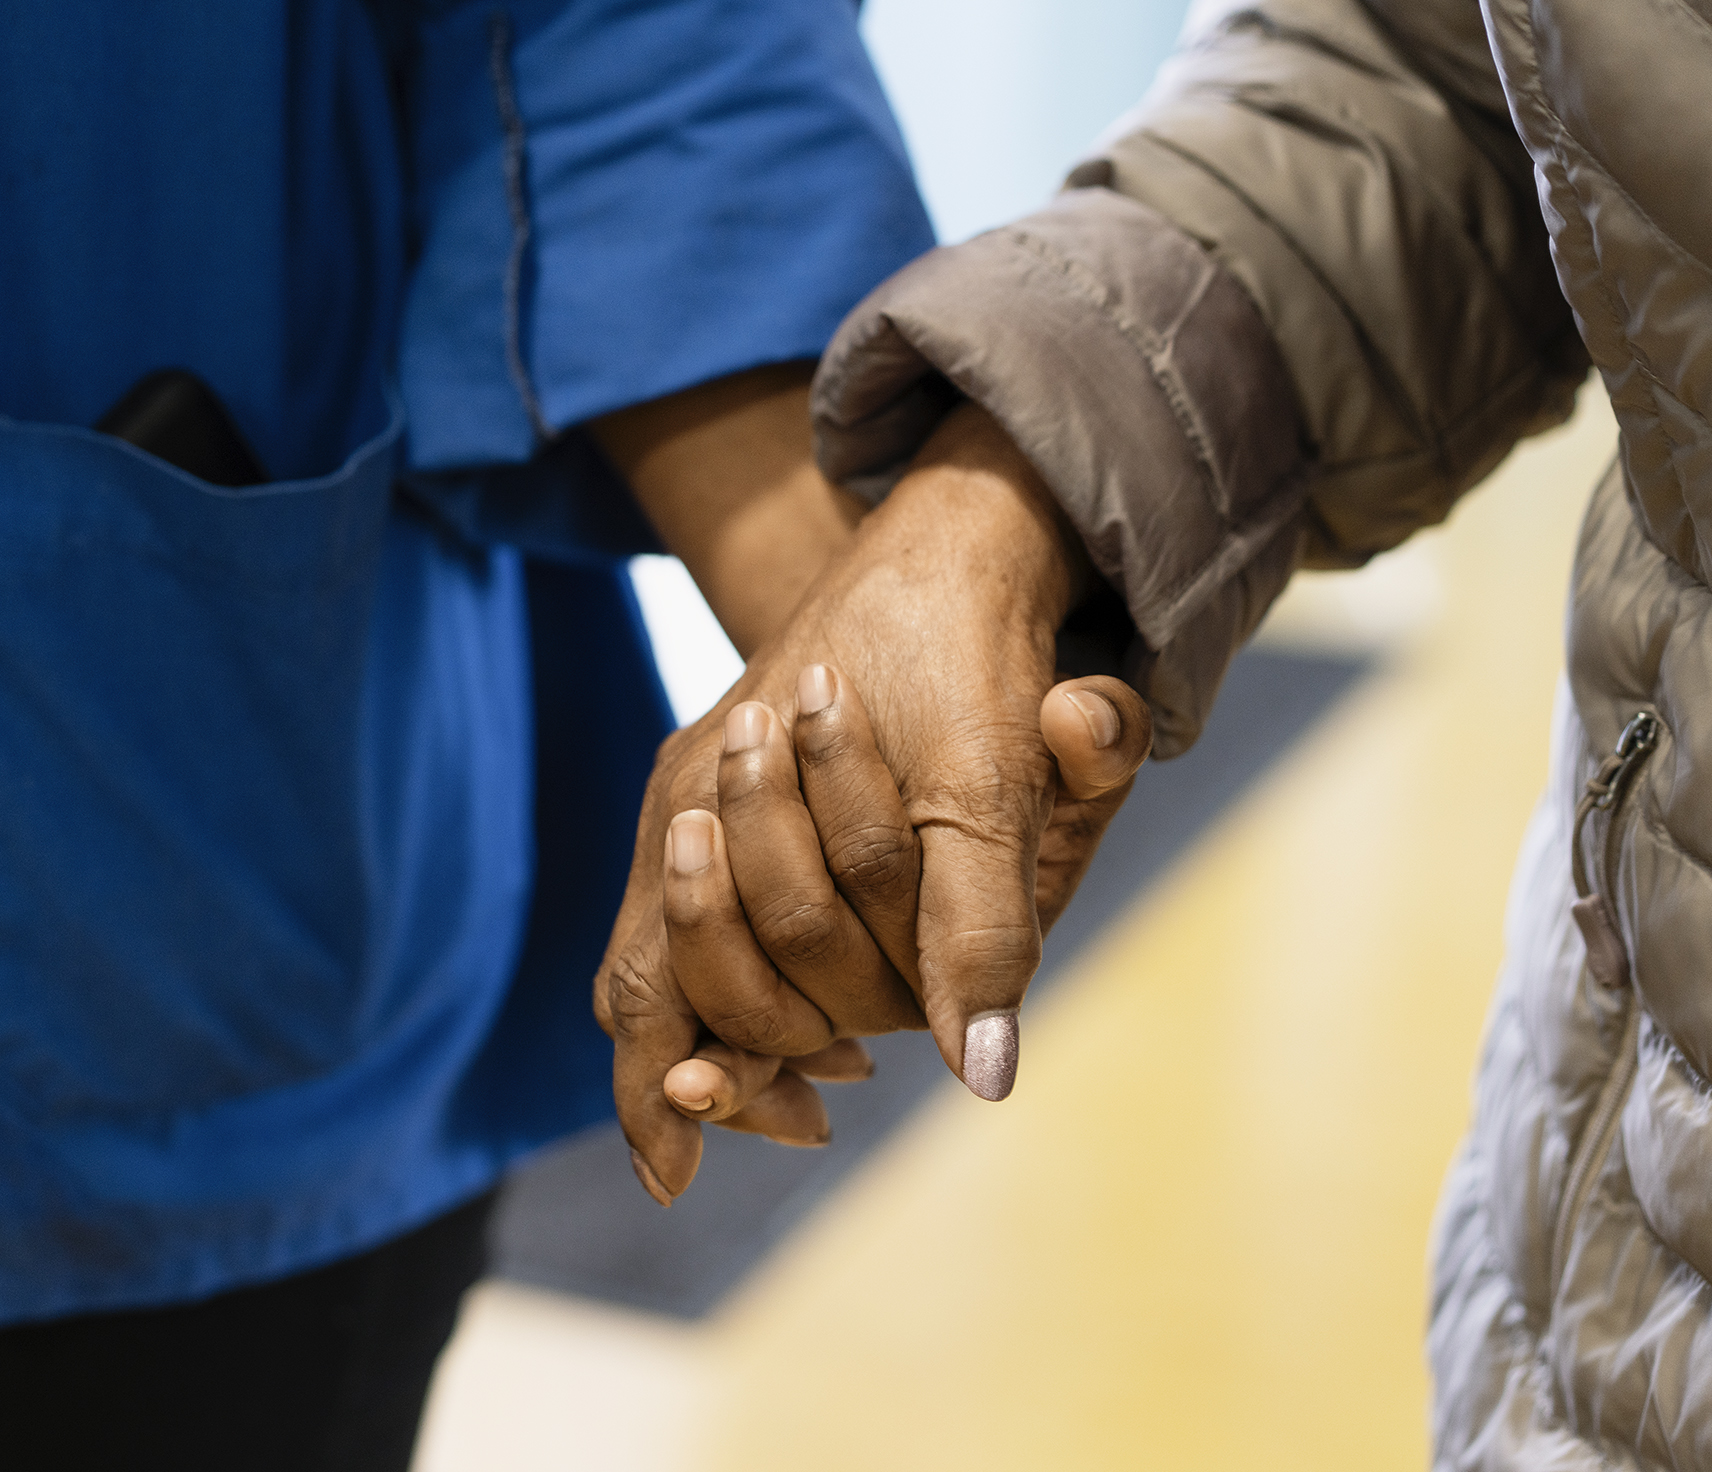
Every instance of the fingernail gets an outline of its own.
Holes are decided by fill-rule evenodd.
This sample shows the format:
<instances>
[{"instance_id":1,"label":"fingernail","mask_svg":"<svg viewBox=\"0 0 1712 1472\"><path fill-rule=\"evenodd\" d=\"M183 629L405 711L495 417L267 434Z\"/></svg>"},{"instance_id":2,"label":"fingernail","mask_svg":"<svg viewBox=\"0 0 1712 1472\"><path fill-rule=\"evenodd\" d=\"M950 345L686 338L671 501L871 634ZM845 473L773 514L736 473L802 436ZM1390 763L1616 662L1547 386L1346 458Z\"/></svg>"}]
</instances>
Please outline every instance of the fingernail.
<instances>
[{"instance_id":1,"label":"fingernail","mask_svg":"<svg viewBox=\"0 0 1712 1472\"><path fill-rule=\"evenodd\" d=\"M696 1096L687 1097L675 1092L669 1092L669 1096L675 1103L684 1108L696 1112L702 1112L711 1108L714 1101L710 1095Z\"/></svg>"},{"instance_id":2,"label":"fingernail","mask_svg":"<svg viewBox=\"0 0 1712 1472\"><path fill-rule=\"evenodd\" d=\"M747 750L761 743L766 733L766 708L755 702L745 702L734 708L727 716L724 731L724 751L729 754Z\"/></svg>"},{"instance_id":3,"label":"fingernail","mask_svg":"<svg viewBox=\"0 0 1712 1472\"><path fill-rule=\"evenodd\" d=\"M797 686L798 705L800 713L809 715L816 714L830 706L835 696L835 687L830 669L823 664L813 664L804 668L799 675Z\"/></svg>"},{"instance_id":4,"label":"fingernail","mask_svg":"<svg viewBox=\"0 0 1712 1472\"><path fill-rule=\"evenodd\" d=\"M669 829L668 840L671 866L674 872L682 876L691 876L706 868L712 859L714 839L712 816L704 811L694 810L676 816Z\"/></svg>"},{"instance_id":5,"label":"fingernail","mask_svg":"<svg viewBox=\"0 0 1712 1472\"><path fill-rule=\"evenodd\" d=\"M965 1084L978 1097L995 1102L1005 1099L1013 1089L1018 1064L1019 1048L1018 1011L1013 1009L979 1012L969 1022L966 1029L963 1070Z\"/></svg>"},{"instance_id":6,"label":"fingernail","mask_svg":"<svg viewBox=\"0 0 1712 1472\"><path fill-rule=\"evenodd\" d=\"M1066 691L1067 697L1083 716L1088 725L1095 749L1107 749L1117 741L1121 730L1120 718L1112 705L1102 697L1088 691Z\"/></svg>"},{"instance_id":7,"label":"fingernail","mask_svg":"<svg viewBox=\"0 0 1712 1472\"><path fill-rule=\"evenodd\" d=\"M641 1154L633 1148L631 1152L631 1160L634 1172L646 1191L663 1207L669 1208L673 1202L672 1198Z\"/></svg>"},{"instance_id":8,"label":"fingernail","mask_svg":"<svg viewBox=\"0 0 1712 1472\"><path fill-rule=\"evenodd\" d=\"M777 1143L795 1148L820 1148L829 1144L832 1138L830 1130L822 1136L803 1138L789 1138L778 1136L769 1137Z\"/></svg>"}]
</instances>

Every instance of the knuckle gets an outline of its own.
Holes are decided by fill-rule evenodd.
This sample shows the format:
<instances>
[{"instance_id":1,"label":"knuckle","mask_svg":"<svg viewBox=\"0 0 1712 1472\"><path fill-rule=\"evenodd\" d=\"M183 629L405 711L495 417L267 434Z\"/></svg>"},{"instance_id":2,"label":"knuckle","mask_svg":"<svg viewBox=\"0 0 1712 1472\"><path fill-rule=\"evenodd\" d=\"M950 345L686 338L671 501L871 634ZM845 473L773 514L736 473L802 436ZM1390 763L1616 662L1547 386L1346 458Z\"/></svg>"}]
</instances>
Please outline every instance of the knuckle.
<instances>
[{"instance_id":1,"label":"knuckle","mask_svg":"<svg viewBox=\"0 0 1712 1472\"><path fill-rule=\"evenodd\" d=\"M717 777L717 788L721 809L733 815L741 815L754 805L771 805L787 799L796 801L798 791L794 766L780 770L768 750L743 752L721 756Z\"/></svg>"},{"instance_id":2,"label":"knuckle","mask_svg":"<svg viewBox=\"0 0 1712 1472\"><path fill-rule=\"evenodd\" d=\"M860 893L887 892L914 883L919 863L914 832L883 825L867 825L835 836L827 844L827 855L830 872L841 890Z\"/></svg>"},{"instance_id":3,"label":"knuckle","mask_svg":"<svg viewBox=\"0 0 1712 1472\"><path fill-rule=\"evenodd\" d=\"M734 1047L757 1053L776 1055L789 1051L797 1041L776 1007L768 1000L727 998L709 1006L704 1021L718 1038Z\"/></svg>"},{"instance_id":4,"label":"knuckle","mask_svg":"<svg viewBox=\"0 0 1712 1472\"><path fill-rule=\"evenodd\" d=\"M666 886L663 898L663 912L671 932L680 938L701 937L719 929L733 918L717 896L707 893L702 884L680 881Z\"/></svg>"},{"instance_id":5,"label":"knuckle","mask_svg":"<svg viewBox=\"0 0 1712 1472\"><path fill-rule=\"evenodd\" d=\"M666 986L652 976L645 960L639 953L627 950L619 953L608 963L604 987L613 1036L618 1039L632 1037L640 1027L676 1010Z\"/></svg>"},{"instance_id":6,"label":"knuckle","mask_svg":"<svg viewBox=\"0 0 1712 1472\"><path fill-rule=\"evenodd\" d=\"M1098 843L1107 825L1110 814L1090 801L1076 805L1061 817L1056 817L1050 831L1055 839L1071 849L1093 848Z\"/></svg>"},{"instance_id":7,"label":"knuckle","mask_svg":"<svg viewBox=\"0 0 1712 1472\"><path fill-rule=\"evenodd\" d=\"M717 810L712 763L688 763L675 770L664 785L668 809L673 814L696 809Z\"/></svg>"},{"instance_id":8,"label":"knuckle","mask_svg":"<svg viewBox=\"0 0 1712 1472\"><path fill-rule=\"evenodd\" d=\"M667 736L656 749L648 787L651 794L673 791L688 770L699 766L697 737L692 728L681 728Z\"/></svg>"},{"instance_id":9,"label":"knuckle","mask_svg":"<svg viewBox=\"0 0 1712 1472\"><path fill-rule=\"evenodd\" d=\"M935 970L1003 988L1031 978L1039 966L1043 947L1038 925L1009 924L957 930L943 936L924 947L921 960L924 975Z\"/></svg>"},{"instance_id":10,"label":"knuckle","mask_svg":"<svg viewBox=\"0 0 1712 1472\"><path fill-rule=\"evenodd\" d=\"M788 890L760 906L751 917L754 932L768 954L788 972L793 967L812 967L830 958L838 949L841 929L836 912L820 898Z\"/></svg>"},{"instance_id":11,"label":"knuckle","mask_svg":"<svg viewBox=\"0 0 1712 1472\"><path fill-rule=\"evenodd\" d=\"M817 767L835 764L857 753L851 733L828 711L813 717L799 717L795 733L795 743L799 759L807 766Z\"/></svg>"},{"instance_id":12,"label":"knuckle","mask_svg":"<svg viewBox=\"0 0 1712 1472\"><path fill-rule=\"evenodd\" d=\"M995 750L975 750L946 761L930 779L920 784L909 803L909 815L916 829L928 825L955 828L984 841L1001 841L1015 835L1020 815L1033 810L1039 797L1047 791L1055 769L1049 752L1037 735L1033 742L1014 742L1002 757Z\"/></svg>"}]
</instances>

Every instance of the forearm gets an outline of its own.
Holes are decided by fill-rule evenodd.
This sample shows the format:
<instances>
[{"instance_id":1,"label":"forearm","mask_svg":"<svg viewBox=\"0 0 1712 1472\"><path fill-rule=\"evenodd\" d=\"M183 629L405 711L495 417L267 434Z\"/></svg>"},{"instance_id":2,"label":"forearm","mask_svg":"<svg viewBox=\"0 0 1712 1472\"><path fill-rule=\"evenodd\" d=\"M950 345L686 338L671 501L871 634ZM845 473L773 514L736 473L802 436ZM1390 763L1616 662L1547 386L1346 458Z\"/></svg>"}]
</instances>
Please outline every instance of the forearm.
<instances>
[{"instance_id":1,"label":"forearm","mask_svg":"<svg viewBox=\"0 0 1712 1472\"><path fill-rule=\"evenodd\" d=\"M735 645L746 659L776 631L830 559L847 541L865 506L826 481L814 464L808 406L812 363L771 366L740 373L604 416L588 426L602 449L626 478L665 546L684 563Z\"/></svg>"}]
</instances>

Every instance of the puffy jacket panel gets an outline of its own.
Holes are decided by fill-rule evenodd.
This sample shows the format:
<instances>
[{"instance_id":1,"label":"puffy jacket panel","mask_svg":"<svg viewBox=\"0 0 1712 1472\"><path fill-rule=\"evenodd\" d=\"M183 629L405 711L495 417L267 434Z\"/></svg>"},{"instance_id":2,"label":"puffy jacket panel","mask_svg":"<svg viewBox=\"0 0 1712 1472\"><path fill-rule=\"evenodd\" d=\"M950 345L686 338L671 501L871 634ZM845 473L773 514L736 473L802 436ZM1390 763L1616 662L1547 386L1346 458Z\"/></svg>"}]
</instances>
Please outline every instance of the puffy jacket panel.
<instances>
[{"instance_id":1,"label":"puffy jacket panel","mask_svg":"<svg viewBox=\"0 0 1712 1472\"><path fill-rule=\"evenodd\" d=\"M1623 431L1624 468L1651 539L1702 583L1712 562L1712 252L1712 190L1706 187L1712 133L1712 22L1684 0L1656 0L1621 6L1589 0L1492 0L1489 25L1521 135L1534 160L1559 281L1608 388Z\"/></svg>"}]
</instances>

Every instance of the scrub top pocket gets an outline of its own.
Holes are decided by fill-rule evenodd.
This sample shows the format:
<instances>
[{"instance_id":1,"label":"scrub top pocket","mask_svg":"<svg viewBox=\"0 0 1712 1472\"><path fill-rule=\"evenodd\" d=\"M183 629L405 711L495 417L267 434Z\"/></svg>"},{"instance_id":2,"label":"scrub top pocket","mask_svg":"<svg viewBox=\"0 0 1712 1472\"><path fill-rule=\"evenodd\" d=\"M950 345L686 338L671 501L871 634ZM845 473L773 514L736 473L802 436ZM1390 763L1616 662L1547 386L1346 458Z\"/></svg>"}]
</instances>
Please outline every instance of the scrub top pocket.
<instances>
[{"instance_id":1,"label":"scrub top pocket","mask_svg":"<svg viewBox=\"0 0 1712 1472\"><path fill-rule=\"evenodd\" d=\"M477 950L500 950L473 963L503 976L527 879L528 774L503 761L497 791L470 791L471 749L517 740L527 720L526 670L495 667L491 649L515 649L520 579L506 559L457 547L397 511L392 493L402 427L399 413L330 476L231 491L211 487L125 444L85 430L0 421L0 946L0 1105L15 1119L54 1126L185 1111L320 1075L454 991ZM487 865L487 883L469 883L471 865Z\"/></svg>"}]
</instances>

